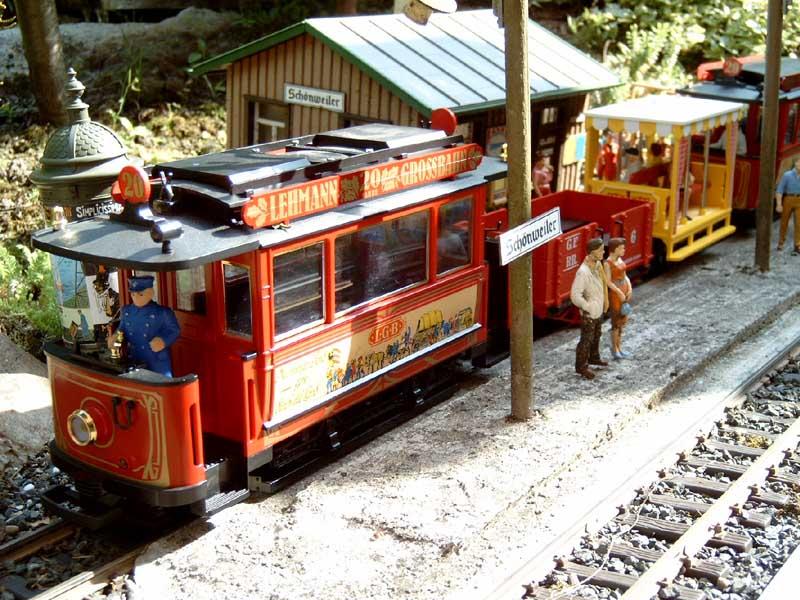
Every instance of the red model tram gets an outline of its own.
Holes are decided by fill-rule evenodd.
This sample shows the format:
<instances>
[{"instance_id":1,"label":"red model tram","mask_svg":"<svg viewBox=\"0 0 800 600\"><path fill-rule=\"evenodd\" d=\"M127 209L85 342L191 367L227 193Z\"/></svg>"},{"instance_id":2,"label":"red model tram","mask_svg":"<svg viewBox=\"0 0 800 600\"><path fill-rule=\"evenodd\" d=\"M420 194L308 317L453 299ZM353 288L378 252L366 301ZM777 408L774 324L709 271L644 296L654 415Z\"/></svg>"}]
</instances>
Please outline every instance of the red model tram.
<instances>
[{"instance_id":1,"label":"red model tram","mask_svg":"<svg viewBox=\"0 0 800 600\"><path fill-rule=\"evenodd\" d=\"M392 405L412 406L441 390L441 380L431 369L460 354L484 365L507 355L508 283L497 255L497 233L506 229L503 186L506 164L483 156L479 147L442 131L382 125L362 126L155 165L148 174L131 167L123 170L114 193L126 199L123 211L35 233L33 245L52 254L66 339L46 346L53 395L55 438L51 445L53 462L74 476L76 491L53 490L46 499L52 508L75 517L64 501L101 500L104 508L121 496L164 507L188 505L205 515L245 498L251 489L271 490L302 461L364 435L371 425L389 420ZM534 215L561 204L564 234L535 252L534 304L541 313L564 308L573 274L584 257L586 239L598 235L625 235L630 241L631 265L647 264L651 255L650 206L644 201L610 197L604 210L591 194L582 199L565 192L534 201ZM108 350L109 327L121 303L128 304L127 279L153 275L158 303L175 311L181 335L171 348L174 378L152 372Z\"/></svg>"},{"instance_id":2,"label":"red model tram","mask_svg":"<svg viewBox=\"0 0 800 600\"><path fill-rule=\"evenodd\" d=\"M681 93L701 98L739 102L746 104L748 108L746 118L742 120L736 159L732 199L732 207L737 210L754 211L757 205L761 160L761 117L766 65L764 56L748 56L701 64L697 70L698 83L685 89ZM777 141L776 174L778 178L793 165L794 161L800 154L800 119L797 114L800 109L800 58L782 58L780 66L778 131ZM724 154L718 149L711 154L711 162L724 163ZM718 147L725 143L721 127L712 138Z\"/></svg>"}]
</instances>

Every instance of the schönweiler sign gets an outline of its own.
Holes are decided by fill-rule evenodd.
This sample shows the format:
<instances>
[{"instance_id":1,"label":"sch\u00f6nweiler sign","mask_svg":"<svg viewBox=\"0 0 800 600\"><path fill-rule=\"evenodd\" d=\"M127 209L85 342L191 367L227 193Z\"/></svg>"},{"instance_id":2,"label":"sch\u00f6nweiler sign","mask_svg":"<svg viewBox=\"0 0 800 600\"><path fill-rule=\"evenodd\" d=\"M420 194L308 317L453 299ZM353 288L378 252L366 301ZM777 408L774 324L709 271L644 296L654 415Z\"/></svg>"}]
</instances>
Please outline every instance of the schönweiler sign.
<instances>
[{"instance_id":1,"label":"sch\u00f6nweiler sign","mask_svg":"<svg viewBox=\"0 0 800 600\"><path fill-rule=\"evenodd\" d=\"M326 109L335 112L344 112L345 100L345 94L341 92L312 88L288 83L284 83L284 101L291 104L296 104L304 106Z\"/></svg>"},{"instance_id":2,"label":"sch\u00f6nweiler sign","mask_svg":"<svg viewBox=\"0 0 800 600\"><path fill-rule=\"evenodd\" d=\"M501 265L505 265L518 258L528 253L537 247L562 234L560 215L560 209L557 207L523 224L500 235L500 253Z\"/></svg>"}]
</instances>

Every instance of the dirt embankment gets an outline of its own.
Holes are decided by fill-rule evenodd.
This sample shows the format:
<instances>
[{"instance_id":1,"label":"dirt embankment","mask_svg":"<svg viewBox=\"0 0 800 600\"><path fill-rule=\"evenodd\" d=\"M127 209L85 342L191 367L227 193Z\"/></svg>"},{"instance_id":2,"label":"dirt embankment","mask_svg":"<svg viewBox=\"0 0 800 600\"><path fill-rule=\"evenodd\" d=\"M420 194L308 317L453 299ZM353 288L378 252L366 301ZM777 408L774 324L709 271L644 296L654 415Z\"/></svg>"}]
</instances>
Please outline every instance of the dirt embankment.
<instances>
[{"instance_id":1,"label":"dirt embankment","mask_svg":"<svg viewBox=\"0 0 800 600\"><path fill-rule=\"evenodd\" d=\"M148 163L223 149L225 144L224 79L220 74L195 79L185 73L191 59L209 57L252 40L259 35L235 13L221 13L199 9L187 9L174 17L158 23L75 23L61 26L65 64L74 68L87 89L82 99L90 105L90 117L112 128L123 140L130 156ZM24 240L29 232L43 224L36 188L28 181L29 174L40 166L39 161L53 128L36 124L36 113L18 28L0 31L0 159L0 240Z\"/></svg>"}]
</instances>

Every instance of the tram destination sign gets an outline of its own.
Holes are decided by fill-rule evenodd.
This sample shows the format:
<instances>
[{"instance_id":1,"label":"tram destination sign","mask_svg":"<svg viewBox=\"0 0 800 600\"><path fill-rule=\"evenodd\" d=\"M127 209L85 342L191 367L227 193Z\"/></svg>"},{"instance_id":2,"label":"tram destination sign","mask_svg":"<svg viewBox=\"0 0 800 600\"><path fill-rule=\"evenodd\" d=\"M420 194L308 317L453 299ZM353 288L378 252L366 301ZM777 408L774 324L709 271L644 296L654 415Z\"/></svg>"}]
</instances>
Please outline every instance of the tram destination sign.
<instances>
[{"instance_id":1,"label":"tram destination sign","mask_svg":"<svg viewBox=\"0 0 800 600\"><path fill-rule=\"evenodd\" d=\"M393 159L389 162L278 189L255 195L242 208L242 220L250 227L257 228L288 222L294 219L334 208L339 205L397 192L407 188L417 187L455 176L476 169L482 160L481 148L475 144L466 144L452 148L447 148L401 159Z\"/></svg>"},{"instance_id":2,"label":"tram destination sign","mask_svg":"<svg viewBox=\"0 0 800 600\"><path fill-rule=\"evenodd\" d=\"M512 261L530 252L537 247L557 237L562 233L559 206L537 217L500 235L500 259L501 265L506 265Z\"/></svg>"}]
</instances>

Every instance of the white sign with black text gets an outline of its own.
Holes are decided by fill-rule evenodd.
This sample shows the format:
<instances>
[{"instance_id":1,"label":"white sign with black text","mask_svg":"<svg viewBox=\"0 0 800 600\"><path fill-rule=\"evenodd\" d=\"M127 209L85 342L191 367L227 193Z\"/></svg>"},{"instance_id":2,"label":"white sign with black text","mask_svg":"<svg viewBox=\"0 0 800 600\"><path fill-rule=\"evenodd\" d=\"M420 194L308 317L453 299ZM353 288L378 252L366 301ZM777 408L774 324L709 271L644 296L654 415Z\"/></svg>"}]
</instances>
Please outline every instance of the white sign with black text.
<instances>
[{"instance_id":1,"label":"white sign with black text","mask_svg":"<svg viewBox=\"0 0 800 600\"><path fill-rule=\"evenodd\" d=\"M306 87L288 83L284 83L284 101L288 103L324 109L339 113L344 112L345 104L345 94L340 92Z\"/></svg>"},{"instance_id":2,"label":"white sign with black text","mask_svg":"<svg viewBox=\"0 0 800 600\"><path fill-rule=\"evenodd\" d=\"M518 258L530 252L537 247L562 234L559 206L523 224L500 235L500 258L501 265L505 265Z\"/></svg>"}]
</instances>

